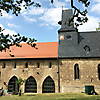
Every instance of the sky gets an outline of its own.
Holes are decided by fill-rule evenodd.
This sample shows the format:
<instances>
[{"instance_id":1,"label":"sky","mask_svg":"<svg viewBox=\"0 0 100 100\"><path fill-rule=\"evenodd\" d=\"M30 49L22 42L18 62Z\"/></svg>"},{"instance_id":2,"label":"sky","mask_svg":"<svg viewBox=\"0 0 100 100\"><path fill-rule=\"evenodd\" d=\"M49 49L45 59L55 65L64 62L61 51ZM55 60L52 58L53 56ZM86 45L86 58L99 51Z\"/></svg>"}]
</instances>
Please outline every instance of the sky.
<instances>
[{"instance_id":1,"label":"sky","mask_svg":"<svg viewBox=\"0 0 100 100\"><path fill-rule=\"evenodd\" d=\"M33 1L37 2L41 4L41 7L39 8L34 7L30 7L26 10L22 8L21 12L18 17L10 13L9 14L3 11L3 16L1 17L0 15L0 26L5 29L4 34L8 34L9 33L10 35L19 33L22 35L20 36L25 36L37 39L37 42L54 42L58 41L58 30L60 29L60 25L58 25L58 21L61 21L61 17L62 7L63 5L63 9L71 9L70 2L70 0L54 0L54 2L55 3L51 4L50 0L35 0ZM100 0L90 0L90 6L88 8L88 13L87 17L89 18L89 21L83 25L79 27L79 31L95 31L98 26L99 28L100 16ZM81 3L76 2L79 0L74 0L74 5L76 5L81 11L85 9L84 5Z\"/></svg>"}]
</instances>

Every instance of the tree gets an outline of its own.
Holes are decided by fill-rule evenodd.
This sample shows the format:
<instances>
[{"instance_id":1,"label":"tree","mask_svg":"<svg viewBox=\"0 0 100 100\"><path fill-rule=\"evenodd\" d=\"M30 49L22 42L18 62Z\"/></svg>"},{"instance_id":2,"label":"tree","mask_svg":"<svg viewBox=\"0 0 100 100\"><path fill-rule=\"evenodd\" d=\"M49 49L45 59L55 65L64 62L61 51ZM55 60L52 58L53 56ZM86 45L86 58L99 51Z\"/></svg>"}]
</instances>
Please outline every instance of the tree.
<instances>
[{"instance_id":1,"label":"tree","mask_svg":"<svg viewBox=\"0 0 100 100\"><path fill-rule=\"evenodd\" d=\"M100 31L100 21L99 23L99 27L97 28L96 29L96 33L99 29Z\"/></svg>"},{"instance_id":2,"label":"tree","mask_svg":"<svg viewBox=\"0 0 100 100\"><path fill-rule=\"evenodd\" d=\"M14 57L14 55L11 55L11 52L10 47L16 45L17 47L21 47L23 46L19 44L22 42L26 42L29 46L30 45L35 48L36 48L37 50L36 45L34 42L38 41L37 40L25 37L26 36L22 36L18 33L19 34L15 35L12 36L8 34L6 35L3 34L4 28L3 30L0 26L0 33L1 31L0 38L0 50L2 53L3 49L6 53L6 49L9 49L9 55L12 57ZM2 14L2 10L6 11L7 13L11 12L13 14L17 16L19 15L21 11L21 7L24 7L26 9L31 6L37 7L41 7L42 6L38 3L33 2L30 0L0 0L0 15L3 16ZM82 24L88 21L88 17L87 19L86 15L88 12L86 8L84 11L80 11L79 8L78 8L75 6L73 4L74 1L73 0L69 0L71 1L71 6L74 11L74 13L72 17L72 18L69 19L69 24L68 22L69 27L71 25L75 28L76 32L78 32L78 28L76 28L80 25L84 25ZM82 3L86 6L84 7L88 7L90 3L89 0L78 0L79 4L80 2ZM75 17L77 18L76 21L78 22L75 22L75 26L73 26L72 22L73 22ZM55 1L51 0L52 5L53 3ZM81 15L82 17L79 16ZM24 5L23 3L24 1Z\"/></svg>"},{"instance_id":3,"label":"tree","mask_svg":"<svg viewBox=\"0 0 100 100\"><path fill-rule=\"evenodd\" d=\"M18 33L19 34L15 35L12 36L8 34L6 35L3 34L4 28L3 30L0 26L0 33L1 31L0 38L0 51L2 52L4 49L5 53L8 48L9 50L9 52L10 54L9 55L12 57L14 57L14 55L11 55L11 54L10 51L11 53L10 47L16 45L17 47L21 47L23 46L19 44L22 42L26 42L29 46L30 45L35 48L37 49L36 46L36 44L32 42L36 42L37 40L33 38L32 40L32 38L28 38L24 36L22 36ZM7 12L7 13L11 12L13 14L17 16L19 15L21 11L21 7L24 7L26 9L30 6L38 7L42 7L38 4L40 3L35 3L30 0L0 0L0 16L3 16L2 13L3 10ZM24 5L23 3L24 1Z\"/></svg>"},{"instance_id":4,"label":"tree","mask_svg":"<svg viewBox=\"0 0 100 100\"><path fill-rule=\"evenodd\" d=\"M25 84L26 80L27 79L22 80L22 78L20 78L16 81L16 85L19 85L19 96L21 96L21 84L22 86L24 82Z\"/></svg>"},{"instance_id":5,"label":"tree","mask_svg":"<svg viewBox=\"0 0 100 100\"><path fill-rule=\"evenodd\" d=\"M88 12L86 8L84 11L80 11L79 8L75 7L73 4L73 0L71 0L71 6L74 10L74 14L73 14L72 18L69 19L69 21L68 25L71 26L72 25L75 29L78 34L78 26L83 25L84 22L85 24L88 20L88 17L87 19L86 15ZM90 3L89 0L78 0L79 4L81 2L86 6L84 7L88 7ZM73 23L75 16L76 18L75 26L73 26L72 21ZM81 18L80 16L81 14Z\"/></svg>"}]
</instances>

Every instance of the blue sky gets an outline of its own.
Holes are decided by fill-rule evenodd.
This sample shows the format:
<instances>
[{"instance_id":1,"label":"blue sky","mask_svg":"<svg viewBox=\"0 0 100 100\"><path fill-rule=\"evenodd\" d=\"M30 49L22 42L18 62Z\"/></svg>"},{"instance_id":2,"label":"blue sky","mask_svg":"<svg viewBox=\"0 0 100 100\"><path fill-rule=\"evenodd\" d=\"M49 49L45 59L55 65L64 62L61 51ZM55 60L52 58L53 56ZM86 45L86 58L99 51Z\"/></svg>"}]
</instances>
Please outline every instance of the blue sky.
<instances>
[{"instance_id":1,"label":"blue sky","mask_svg":"<svg viewBox=\"0 0 100 100\"><path fill-rule=\"evenodd\" d=\"M70 2L70 0L54 0L54 4L52 4L51 5L50 0L35 0L35 1L40 3L41 4L41 8L31 7L30 8L26 10L22 8L22 10L19 16L17 18L16 16L12 14L8 14L5 12L3 12L3 17L0 17L0 26L4 28L5 29L4 34L8 34L8 33L12 35L13 34L15 34L20 33L23 37L23 35L29 37L37 39L37 42L54 42L58 41L58 32L56 32L60 29L60 25L57 24L61 19L62 4L64 7L64 9L71 9ZM99 26L100 16L100 0L90 0L91 3L88 9L88 15L87 15L89 19L88 23L85 24L79 27L79 31L95 31L95 29ZM79 8L82 10L84 10L84 8L83 4L79 4L78 2L75 2L79 0L74 0L74 4Z\"/></svg>"}]
</instances>

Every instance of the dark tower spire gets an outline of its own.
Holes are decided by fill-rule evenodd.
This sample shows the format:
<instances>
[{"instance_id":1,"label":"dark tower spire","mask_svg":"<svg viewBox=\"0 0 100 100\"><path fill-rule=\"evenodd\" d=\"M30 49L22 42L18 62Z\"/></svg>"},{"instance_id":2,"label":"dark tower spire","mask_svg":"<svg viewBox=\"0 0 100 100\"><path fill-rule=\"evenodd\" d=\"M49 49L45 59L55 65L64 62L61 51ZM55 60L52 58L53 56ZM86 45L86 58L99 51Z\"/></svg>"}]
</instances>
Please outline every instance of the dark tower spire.
<instances>
[{"instance_id":1,"label":"dark tower spire","mask_svg":"<svg viewBox=\"0 0 100 100\"><path fill-rule=\"evenodd\" d=\"M73 27L68 25L69 18L71 18L73 14L72 9L63 10L63 6L62 9L62 20L57 23L61 25L61 29L59 31L64 29L65 30L71 31L75 30ZM74 22L73 23L74 25Z\"/></svg>"},{"instance_id":2,"label":"dark tower spire","mask_svg":"<svg viewBox=\"0 0 100 100\"><path fill-rule=\"evenodd\" d=\"M78 35L75 31L75 29L71 26L68 25L69 17L70 19L73 15L73 13L72 9L68 9L66 10L62 10L62 20L57 23L61 25L61 29L59 31L58 29L59 39L58 54L59 57L67 57L69 54L69 52L67 52L72 50L73 52L73 50L76 45L78 45ZM73 24L74 26L74 21Z\"/></svg>"}]
</instances>

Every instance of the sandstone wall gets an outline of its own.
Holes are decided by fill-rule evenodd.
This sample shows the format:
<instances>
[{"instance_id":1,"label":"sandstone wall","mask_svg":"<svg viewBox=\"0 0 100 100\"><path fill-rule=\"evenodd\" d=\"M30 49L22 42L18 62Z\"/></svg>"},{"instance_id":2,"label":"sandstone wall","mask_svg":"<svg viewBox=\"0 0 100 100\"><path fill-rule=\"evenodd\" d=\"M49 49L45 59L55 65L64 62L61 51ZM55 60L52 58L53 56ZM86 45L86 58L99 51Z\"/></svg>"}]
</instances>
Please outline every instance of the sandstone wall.
<instances>
[{"instance_id":1,"label":"sandstone wall","mask_svg":"<svg viewBox=\"0 0 100 100\"><path fill-rule=\"evenodd\" d=\"M60 92L85 92L85 85L94 85L96 92L100 93L100 80L98 78L98 64L100 64L100 59L98 58L93 58L89 59L89 58L87 59L59 59L60 77ZM6 82L8 83L10 79L14 76L18 77L17 78L21 77L23 79L27 79L31 76L33 76L35 79L37 83L37 93L42 93L42 87L43 81L47 78L45 77L49 76L54 80L55 86L55 92L58 92L58 73L57 75L58 67L57 60L52 59L50 60L16 60L4 61L0 61L0 69L1 73L0 82L0 86L3 86L4 89L6 89L6 86L2 83ZM79 79L75 79L74 76L74 65L77 64L79 65ZM23 94L25 90L25 84L23 84L22 89ZM25 68L25 63L27 62L28 64L28 68ZM2 67L4 63L6 64L6 68L2 68ZM40 63L40 67L38 69L37 67L37 63ZM51 61L51 68L49 68L49 65ZM14 64L16 63L16 68L14 68Z\"/></svg>"},{"instance_id":2,"label":"sandstone wall","mask_svg":"<svg viewBox=\"0 0 100 100\"><path fill-rule=\"evenodd\" d=\"M89 58L87 59L60 59L59 63L60 65L60 91L63 92L85 92L85 85L94 85L94 87L96 91L96 92L100 92L100 80L98 78L98 64L100 64L100 59L96 58ZM79 65L79 79L74 79L74 65L77 64Z\"/></svg>"},{"instance_id":3,"label":"sandstone wall","mask_svg":"<svg viewBox=\"0 0 100 100\"><path fill-rule=\"evenodd\" d=\"M55 92L58 92L58 83L57 76L58 78L57 71L57 60L12 60L8 61L0 61L0 67L1 75L0 82L0 86L3 86L4 90L6 89L6 86L2 83L7 82L8 85L10 79L14 76L18 77L17 78L21 77L22 79L26 79L30 77L31 76L33 76L35 79L37 83L37 93L42 93L42 86L43 82L46 78L46 77L50 76L53 80L55 84ZM25 90L25 84L23 84L22 89L23 94ZM28 64L28 68L25 68L25 63L27 62ZM41 64L40 65L40 66L41 67L37 68L37 63ZM4 62L6 66L5 67L4 69L3 67L2 69ZM49 64L51 61L51 68L49 68ZM14 64L16 63L16 68L14 68Z\"/></svg>"}]
</instances>

